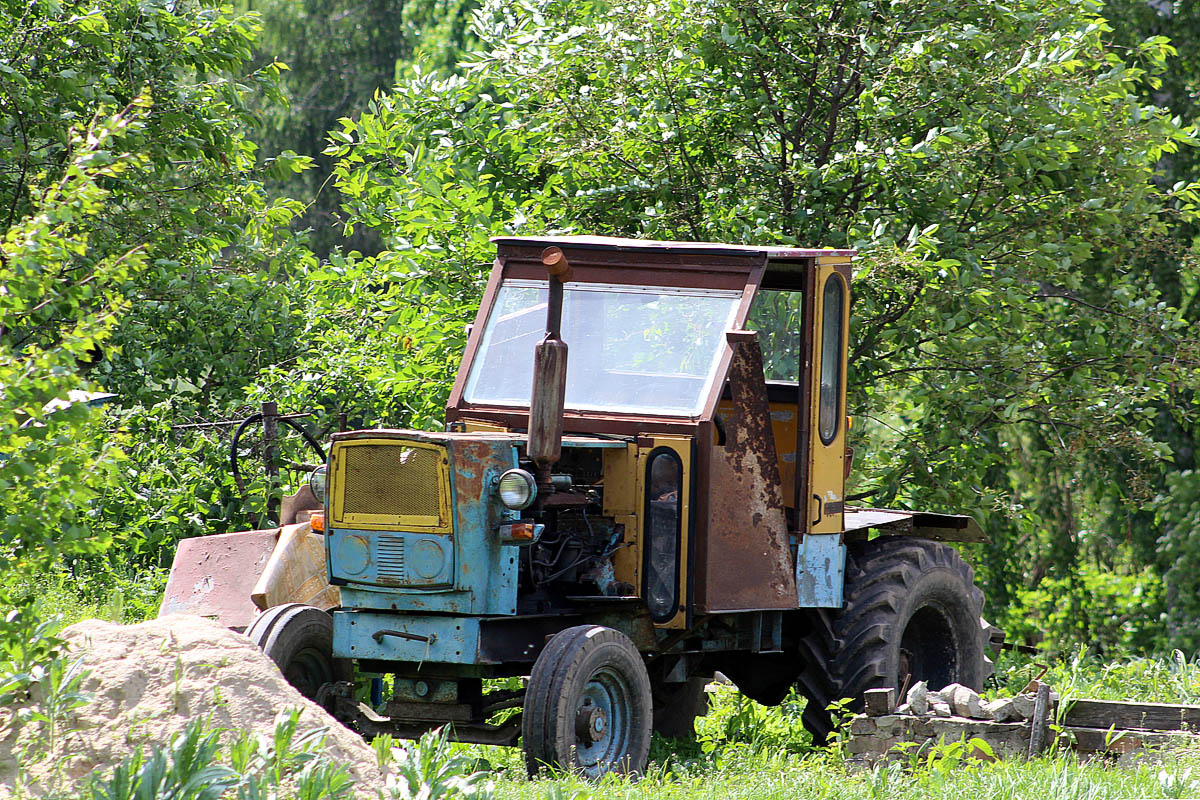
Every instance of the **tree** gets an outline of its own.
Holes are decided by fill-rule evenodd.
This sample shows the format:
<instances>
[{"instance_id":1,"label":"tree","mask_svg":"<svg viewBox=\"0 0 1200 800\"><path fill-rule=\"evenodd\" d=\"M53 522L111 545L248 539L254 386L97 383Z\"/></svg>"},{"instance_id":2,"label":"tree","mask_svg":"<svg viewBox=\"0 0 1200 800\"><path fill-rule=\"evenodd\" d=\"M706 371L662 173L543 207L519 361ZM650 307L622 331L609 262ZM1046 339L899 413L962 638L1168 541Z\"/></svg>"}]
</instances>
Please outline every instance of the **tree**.
<instances>
[{"instance_id":1,"label":"tree","mask_svg":"<svg viewBox=\"0 0 1200 800\"><path fill-rule=\"evenodd\" d=\"M267 0L254 5L263 16L264 32L258 43L258 63L269 64L281 59L290 66L280 82L287 104L266 100L254 138L267 152L293 150L314 158L314 169L276 183L276 188L287 196L303 198L308 206L296 226L310 229L312 247L324 258L336 245L374 254L381 246L371 230L360 227L349 237L344 236L339 213L340 197L329 180L334 161L323 155L327 131L337 126L338 118L356 118L376 92L387 90L417 62L453 72L459 52L468 44L469 20L476 4L473 0L308 0L298 3L287 0Z\"/></svg>"},{"instance_id":2,"label":"tree","mask_svg":"<svg viewBox=\"0 0 1200 800\"><path fill-rule=\"evenodd\" d=\"M42 410L47 401L63 402L75 392L102 386L131 406L173 395L182 406L211 407L237 399L262 362L285 360L299 314L280 277L301 272L310 258L283 231L299 208L294 202L267 200L253 144L243 134L252 82L268 92L279 67L245 71L258 24L220 4L116 0L88 4L69 2L0 4L0 188L0 481L8 503L0 532L0 595L10 590L14 575L32 576L102 551L115 534L129 540L145 533L145 527L106 525L100 511L144 502L118 469L127 451L170 447L170 442L107 430L82 402L50 415ZM306 160L287 154L265 163L277 173L304 168Z\"/></svg>"},{"instance_id":3,"label":"tree","mask_svg":"<svg viewBox=\"0 0 1200 800\"><path fill-rule=\"evenodd\" d=\"M1153 276L1128 269L1179 218L1194 215L1195 187L1158 183L1160 162L1193 143L1193 131L1141 97L1166 69L1172 47L1155 37L1118 51L1098 4L1073 0L947 3L928 0L728 3L678 0L664 4L488 3L479 14L480 50L463 78L418 75L334 135L330 153L343 159L335 177L354 219L380 228L386 241L401 244L430 197L467 196L480 228L534 231L564 229L671 238L857 246L862 251L857 277L851 379L858 434L858 499L972 512L984 518L995 540L979 557L992 596L1002 607L1044 576L1063 577L1086 625L1078 566L1090 547L1088 526L1108 505L1137 503L1132 492L1100 493L1165 455L1155 429L1156 401L1168 402L1176 386L1194 384L1200 351Z\"/></svg>"}]
</instances>

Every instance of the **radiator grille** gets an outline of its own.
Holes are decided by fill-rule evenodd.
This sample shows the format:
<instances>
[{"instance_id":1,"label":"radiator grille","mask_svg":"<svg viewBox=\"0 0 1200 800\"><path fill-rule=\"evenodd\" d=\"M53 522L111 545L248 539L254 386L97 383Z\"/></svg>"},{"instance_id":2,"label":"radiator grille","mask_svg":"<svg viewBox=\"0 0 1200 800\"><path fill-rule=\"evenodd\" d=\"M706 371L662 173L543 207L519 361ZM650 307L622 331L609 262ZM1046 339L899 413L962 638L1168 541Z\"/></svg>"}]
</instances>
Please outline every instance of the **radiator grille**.
<instances>
[{"instance_id":1,"label":"radiator grille","mask_svg":"<svg viewBox=\"0 0 1200 800\"><path fill-rule=\"evenodd\" d=\"M370 523L438 528L449 524L444 517L446 481L443 465L445 452L440 448L410 446L399 444L355 444L341 448L340 456L345 462L340 476L341 501L338 508L340 521L357 523L361 527L369 527Z\"/></svg>"},{"instance_id":2,"label":"radiator grille","mask_svg":"<svg viewBox=\"0 0 1200 800\"><path fill-rule=\"evenodd\" d=\"M392 583L401 584L406 581L404 539L396 536L380 535L377 541L377 560L378 578L381 583L388 584Z\"/></svg>"}]
</instances>

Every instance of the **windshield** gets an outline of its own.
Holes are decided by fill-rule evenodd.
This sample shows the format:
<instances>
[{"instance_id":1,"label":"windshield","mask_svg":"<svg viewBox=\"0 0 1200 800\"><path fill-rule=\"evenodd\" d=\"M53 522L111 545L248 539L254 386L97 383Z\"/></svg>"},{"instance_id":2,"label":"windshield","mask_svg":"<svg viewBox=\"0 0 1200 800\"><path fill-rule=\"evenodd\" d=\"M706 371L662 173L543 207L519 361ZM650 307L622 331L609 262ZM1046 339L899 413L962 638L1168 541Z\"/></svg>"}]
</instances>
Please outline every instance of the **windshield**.
<instances>
[{"instance_id":1,"label":"windshield","mask_svg":"<svg viewBox=\"0 0 1200 800\"><path fill-rule=\"evenodd\" d=\"M569 347L566 408L609 412L699 416L712 383L725 340L724 332L731 327L741 295L739 291L574 283L564 286L562 337ZM534 349L544 336L548 290L544 281L506 280L500 287L467 380L463 399L470 404L528 407L530 401Z\"/></svg>"}]
</instances>

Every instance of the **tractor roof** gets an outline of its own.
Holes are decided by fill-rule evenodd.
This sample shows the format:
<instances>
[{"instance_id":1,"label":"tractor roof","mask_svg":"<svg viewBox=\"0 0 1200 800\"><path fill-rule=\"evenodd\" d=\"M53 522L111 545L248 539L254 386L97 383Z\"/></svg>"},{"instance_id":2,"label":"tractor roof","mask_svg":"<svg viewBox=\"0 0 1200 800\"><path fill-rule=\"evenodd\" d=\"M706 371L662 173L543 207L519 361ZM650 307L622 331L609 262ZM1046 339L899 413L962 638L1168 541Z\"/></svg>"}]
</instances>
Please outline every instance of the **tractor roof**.
<instances>
[{"instance_id":1,"label":"tractor roof","mask_svg":"<svg viewBox=\"0 0 1200 800\"><path fill-rule=\"evenodd\" d=\"M715 243L644 240L616 237L579 235L575 236L541 236L519 237L511 236L495 237L491 240L498 245L534 245L626 251L670 252L680 254L758 255L774 259L829 257L827 256L853 257L857 251L850 249L826 249Z\"/></svg>"}]
</instances>

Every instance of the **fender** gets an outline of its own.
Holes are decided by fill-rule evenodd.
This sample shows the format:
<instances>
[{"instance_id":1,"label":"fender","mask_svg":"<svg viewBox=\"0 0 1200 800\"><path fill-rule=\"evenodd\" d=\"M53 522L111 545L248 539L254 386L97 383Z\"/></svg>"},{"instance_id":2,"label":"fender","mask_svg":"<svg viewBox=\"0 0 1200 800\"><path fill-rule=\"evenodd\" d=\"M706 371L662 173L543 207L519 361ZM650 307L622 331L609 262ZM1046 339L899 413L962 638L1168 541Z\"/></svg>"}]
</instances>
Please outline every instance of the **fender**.
<instances>
[{"instance_id":1,"label":"fender","mask_svg":"<svg viewBox=\"0 0 1200 800\"><path fill-rule=\"evenodd\" d=\"M858 533L865 535L869 528L883 533L895 535L908 535L938 541L970 543L987 542L988 536L971 516L929 512L886 509L868 509L850 508L844 512L844 534Z\"/></svg>"}]
</instances>

